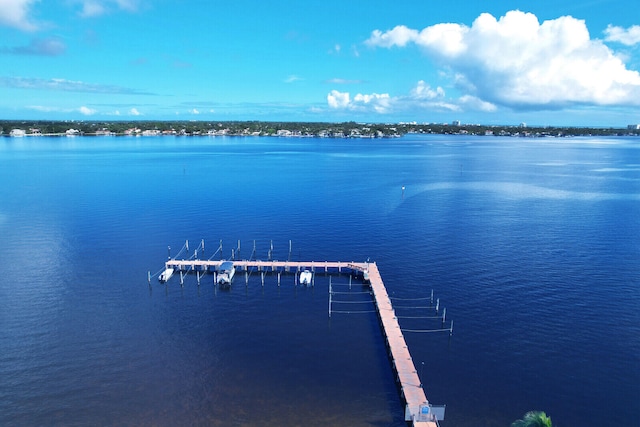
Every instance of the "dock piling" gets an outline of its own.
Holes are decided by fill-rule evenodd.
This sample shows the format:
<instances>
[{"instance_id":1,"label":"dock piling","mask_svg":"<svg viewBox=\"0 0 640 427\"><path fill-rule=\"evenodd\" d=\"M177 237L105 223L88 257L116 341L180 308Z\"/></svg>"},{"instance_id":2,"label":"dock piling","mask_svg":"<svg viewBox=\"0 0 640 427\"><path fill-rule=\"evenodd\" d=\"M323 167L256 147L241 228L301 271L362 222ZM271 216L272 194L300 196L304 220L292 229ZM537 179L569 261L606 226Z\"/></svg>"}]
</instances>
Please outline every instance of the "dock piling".
<instances>
[{"instance_id":1,"label":"dock piling","mask_svg":"<svg viewBox=\"0 0 640 427\"><path fill-rule=\"evenodd\" d=\"M328 311L328 315L330 319L331 317L331 311L332 293L332 288L331 279L330 277L329 286L329 296Z\"/></svg>"}]
</instances>

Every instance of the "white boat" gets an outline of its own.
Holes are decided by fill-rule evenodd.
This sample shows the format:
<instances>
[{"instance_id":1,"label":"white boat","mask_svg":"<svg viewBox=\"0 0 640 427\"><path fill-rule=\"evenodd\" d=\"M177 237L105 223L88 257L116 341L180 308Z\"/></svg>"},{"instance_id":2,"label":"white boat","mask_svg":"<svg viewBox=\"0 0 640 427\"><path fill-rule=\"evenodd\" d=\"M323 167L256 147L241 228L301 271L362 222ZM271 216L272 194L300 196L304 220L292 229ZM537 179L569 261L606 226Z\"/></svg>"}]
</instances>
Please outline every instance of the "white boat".
<instances>
[{"instance_id":1,"label":"white boat","mask_svg":"<svg viewBox=\"0 0 640 427\"><path fill-rule=\"evenodd\" d=\"M221 263L218 269L217 283L220 285L230 285L235 273L235 268L232 261L226 261Z\"/></svg>"},{"instance_id":2,"label":"white boat","mask_svg":"<svg viewBox=\"0 0 640 427\"><path fill-rule=\"evenodd\" d=\"M300 272L299 279L301 285L310 285L312 281L312 272L307 269L303 270L305 271Z\"/></svg>"},{"instance_id":3,"label":"white boat","mask_svg":"<svg viewBox=\"0 0 640 427\"><path fill-rule=\"evenodd\" d=\"M172 268L167 268L159 275L158 279L161 283L165 283L166 282L170 279L174 272L174 269Z\"/></svg>"}]
</instances>

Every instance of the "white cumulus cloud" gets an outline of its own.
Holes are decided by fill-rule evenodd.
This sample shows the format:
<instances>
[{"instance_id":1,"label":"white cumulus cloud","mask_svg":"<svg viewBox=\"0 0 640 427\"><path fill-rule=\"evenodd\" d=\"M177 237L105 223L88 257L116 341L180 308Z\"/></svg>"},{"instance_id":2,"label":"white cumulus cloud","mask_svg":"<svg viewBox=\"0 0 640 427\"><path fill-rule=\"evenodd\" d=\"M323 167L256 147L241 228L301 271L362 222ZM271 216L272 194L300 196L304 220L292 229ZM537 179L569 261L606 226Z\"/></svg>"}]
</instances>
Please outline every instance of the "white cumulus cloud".
<instances>
[{"instance_id":1,"label":"white cumulus cloud","mask_svg":"<svg viewBox=\"0 0 640 427\"><path fill-rule=\"evenodd\" d=\"M353 100L352 107L358 109L372 109L378 113L385 113L389 111L391 106L392 101L389 94L380 94L374 93L372 94L357 94Z\"/></svg>"},{"instance_id":2,"label":"white cumulus cloud","mask_svg":"<svg viewBox=\"0 0 640 427\"><path fill-rule=\"evenodd\" d=\"M458 98L448 98L443 87L433 88L421 79L407 94L392 96L386 93L358 94L352 97L349 92L341 92L334 90L327 95L327 101L330 108L338 110L345 110L360 113L376 113L381 114L416 111L443 112L453 112L472 111L493 112L497 110L497 106L471 95L464 95Z\"/></svg>"},{"instance_id":3,"label":"white cumulus cloud","mask_svg":"<svg viewBox=\"0 0 640 427\"><path fill-rule=\"evenodd\" d=\"M94 109L89 108L85 106L81 106L78 111L82 114L85 115L92 115L96 113L96 110Z\"/></svg>"},{"instance_id":4,"label":"white cumulus cloud","mask_svg":"<svg viewBox=\"0 0 640 427\"><path fill-rule=\"evenodd\" d=\"M0 0L0 25L2 25L17 28L26 31L34 31L38 29L38 25L31 20L29 16L29 13L31 6L37 0Z\"/></svg>"},{"instance_id":5,"label":"white cumulus cloud","mask_svg":"<svg viewBox=\"0 0 640 427\"><path fill-rule=\"evenodd\" d=\"M628 46L632 46L640 43L640 25L633 25L627 29L621 28L623 27L609 25L604 32L606 37L605 36L605 41L618 42Z\"/></svg>"},{"instance_id":6,"label":"white cumulus cloud","mask_svg":"<svg viewBox=\"0 0 640 427\"><path fill-rule=\"evenodd\" d=\"M345 108L350 104L350 94L347 92L340 92L336 90L332 90L327 96L327 100L329 107L336 109Z\"/></svg>"},{"instance_id":7,"label":"white cumulus cloud","mask_svg":"<svg viewBox=\"0 0 640 427\"><path fill-rule=\"evenodd\" d=\"M385 113L389 112L392 107L394 100L389 94L379 94L375 93L369 94L356 94L352 99L349 92L340 92L336 90L332 90L327 96L327 101L330 108L337 109L343 109L352 111L367 112Z\"/></svg>"},{"instance_id":8,"label":"white cumulus cloud","mask_svg":"<svg viewBox=\"0 0 640 427\"><path fill-rule=\"evenodd\" d=\"M428 99L445 98L445 92L442 87L438 87L435 89L433 89L421 79L413 89L412 88L411 94L414 98L423 99Z\"/></svg>"},{"instance_id":9,"label":"white cumulus cloud","mask_svg":"<svg viewBox=\"0 0 640 427\"><path fill-rule=\"evenodd\" d=\"M452 72L456 77L456 84L473 98L476 105L486 109L493 105L500 105L516 109L538 109L559 108L573 104L592 105L640 105L640 73L628 69L621 59L599 40L591 39L584 21L566 16L540 23L535 15L518 11L511 11L498 19L487 13L481 14L470 26L450 23L438 24L418 30L400 26L385 32L375 30L366 42L369 46L389 48L395 46L401 47L411 43L423 48L428 55Z\"/></svg>"},{"instance_id":10,"label":"white cumulus cloud","mask_svg":"<svg viewBox=\"0 0 640 427\"><path fill-rule=\"evenodd\" d=\"M131 108L129 111L129 115L138 116L142 114L135 108Z\"/></svg>"}]
</instances>

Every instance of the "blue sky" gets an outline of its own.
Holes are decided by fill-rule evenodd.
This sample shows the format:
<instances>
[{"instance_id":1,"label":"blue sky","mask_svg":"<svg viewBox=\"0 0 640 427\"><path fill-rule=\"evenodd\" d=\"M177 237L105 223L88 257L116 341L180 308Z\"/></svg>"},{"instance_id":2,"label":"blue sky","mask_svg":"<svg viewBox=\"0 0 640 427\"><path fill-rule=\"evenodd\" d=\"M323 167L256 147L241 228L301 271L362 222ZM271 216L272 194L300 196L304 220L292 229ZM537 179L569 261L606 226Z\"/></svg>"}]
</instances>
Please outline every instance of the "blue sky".
<instances>
[{"instance_id":1,"label":"blue sky","mask_svg":"<svg viewBox=\"0 0 640 427\"><path fill-rule=\"evenodd\" d=\"M282 0L261 1L91 0L0 0L0 119L107 120L275 120L290 121L451 122L499 124L626 126L640 121L640 14L635 0L569 0L467 2L326 0L321 2Z\"/></svg>"}]
</instances>

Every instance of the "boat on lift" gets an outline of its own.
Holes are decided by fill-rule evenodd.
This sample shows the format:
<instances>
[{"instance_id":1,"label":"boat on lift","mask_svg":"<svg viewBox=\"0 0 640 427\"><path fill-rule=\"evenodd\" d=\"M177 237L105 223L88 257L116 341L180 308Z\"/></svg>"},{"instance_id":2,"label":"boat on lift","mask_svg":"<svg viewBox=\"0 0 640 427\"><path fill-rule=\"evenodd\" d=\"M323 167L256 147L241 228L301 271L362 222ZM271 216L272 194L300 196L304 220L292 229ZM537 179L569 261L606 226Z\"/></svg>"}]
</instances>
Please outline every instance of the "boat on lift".
<instances>
[{"instance_id":1,"label":"boat on lift","mask_svg":"<svg viewBox=\"0 0 640 427\"><path fill-rule=\"evenodd\" d=\"M221 285L231 286L230 285L235 274L235 268L232 261L226 261L221 263L218 269L217 284Z\"/></svg>"},{"instance_id":2,"label":"boat on lift","mask_svg":"<svg viewBox=\"0 0 640 427\"><path fill-rule=\"evenodd\" d=\"M301 285L310 285L312 281L312 272L307 269L303 270L305 271L300 272L299 279Z\"/></svg>"},{"instance_id":3,"label":"boat on lift","mask_svg":"<svg viewBox=\"0 0 640 427\"><path fill-rule=\"evenodd\" d=\"M168 267L159 275L158 279L161 283L165 283L166 282L170 279L174 272L174 269L170 267Z\"/></svg>"}]
</instances>

